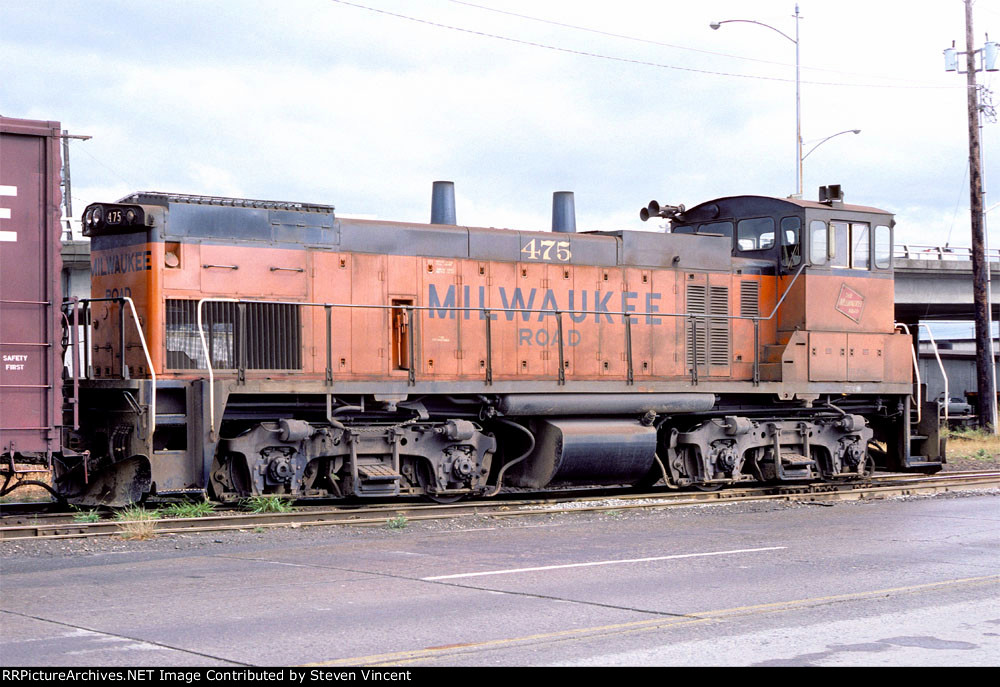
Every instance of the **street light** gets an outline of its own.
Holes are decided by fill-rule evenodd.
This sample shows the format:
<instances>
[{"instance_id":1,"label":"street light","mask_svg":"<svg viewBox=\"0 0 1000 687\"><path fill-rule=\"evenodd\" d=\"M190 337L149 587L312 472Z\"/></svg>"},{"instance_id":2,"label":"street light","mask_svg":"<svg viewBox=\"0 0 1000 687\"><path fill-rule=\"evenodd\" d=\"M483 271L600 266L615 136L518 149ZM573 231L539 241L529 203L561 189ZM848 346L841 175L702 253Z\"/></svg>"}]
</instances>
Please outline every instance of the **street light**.
<instances>
[{"instance_id":1,"label":"street light","mask_svg":"<svg viewBox=\"0 0 1000 687\"><path fill-rule=\"evenodd\" d=\"M747 23L756 24L772 30L791 42L795 45L796 57L796 181L797 195L801 198L803 192L802 183L802 162L803 158L802 151L801 122L801 100L800 95L799 22L800 16L797 2L795 8L795 39L769 24L753 20L737 19L719 21L710 23L710 28L717 31L723 23Z\"/></svg>"},{"instance_id":2,"label":"street light","mask_svg":"<svg viewBox=\"0 0 1000 687\"><path fill-rule=\"evenodd\" d=\"M827 141L837 136L848 133L858 134L862 133L860 129L852 129L843 131L830 135L823 139L809 150L806 154L801 157L802 162L807 157L820 146Z\"/></svg>"}]
</instances>

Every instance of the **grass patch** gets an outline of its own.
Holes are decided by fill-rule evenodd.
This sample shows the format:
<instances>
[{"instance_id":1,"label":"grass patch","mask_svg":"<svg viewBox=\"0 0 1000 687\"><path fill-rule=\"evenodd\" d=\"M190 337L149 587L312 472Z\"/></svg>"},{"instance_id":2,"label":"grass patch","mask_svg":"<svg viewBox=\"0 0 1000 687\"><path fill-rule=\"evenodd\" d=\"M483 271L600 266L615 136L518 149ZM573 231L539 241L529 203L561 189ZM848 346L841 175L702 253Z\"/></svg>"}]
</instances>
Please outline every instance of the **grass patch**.
<instances>
[{"instance_id":1,"label":"grass patch","mask_svg":"<svg viewBox=\"0 0 1000 687\"><path fill-rule=\"evenodd\" d=\"M79 523L91 523L100 521L101 517L99 512L95 510L85 510L74 505L70 507L74 511L73 516L73 521Z\"/></svg>"},{"instance_id":2,"label":"grass patch","mask_svg":"<svg viewBox=\"0 0 1000 687\"><path fill-rule=\"evenodd\" d=\"M143 540L155 537L155 521L161 517L160 512L156 510L147 510L143 507L132 505L115 513L115 519L118 523L121 538L131 540Z\"/></svg>"},{"instance_id":3,"label":"grass patch","mask_svg":"<svg viewBox=\"0 0 1000 687\"><path fill-rule=\"evenodd\" d=\"M406 528L408 524L407 518L403 515L399 515L395 517L387 520L386 527L391 530L398 530Z\"/></svg>"},{"instance_id":4,"label":"grass patch","mask_svg":"<svg viewBox=\"0 0 1000 687\"><path fill-rule=\"evenodd\" d=\"M968 458L976 460L991 460L1000 455L1000 437L981 429L967 428L961 428L947 431L944 435L948 437L947 452L949 456Z\"/></svg>"},{"instance_id":5,"label":"grass patch","mask_svg":"<svg viewBox=\"0 0 1000 687\"><path fill-rule=\"evenodd\" d=\"M246 499L242 502L243 507L249 510L253 513L280 513L291 512L295 510L288 497L259 495L250 497Z\"/></svg>"},{"instance_id":6,"label":"grass patch","mask_svg":"<svg viewBox=\"0 0 1000 687\"><path fill-rule=\"evenodd\" d=\"M208 501L202 501L200 502L185 502L173 503L160 509L161 516L171 518L192 518L209 516L215 512L215 505Z\"/></svg>"}]
</instances>

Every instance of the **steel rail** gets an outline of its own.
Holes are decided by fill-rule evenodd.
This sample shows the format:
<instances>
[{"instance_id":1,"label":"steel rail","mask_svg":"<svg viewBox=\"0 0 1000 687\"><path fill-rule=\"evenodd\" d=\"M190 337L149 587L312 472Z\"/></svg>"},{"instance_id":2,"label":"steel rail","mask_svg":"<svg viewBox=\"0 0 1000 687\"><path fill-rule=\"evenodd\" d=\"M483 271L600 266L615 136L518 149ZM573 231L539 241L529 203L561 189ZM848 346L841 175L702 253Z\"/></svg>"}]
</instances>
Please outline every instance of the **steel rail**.
<instances>
[{"instance_id":1,"label":"steel rail","mask_svg":"<svg viewBox=\"0 0 1000 687\"><path fill-rule=\"evenodd\" d=\"M378 504L362 507L302 509L288 513L242 514L192 518L166 518L153 520L155 535L257 528L345 525L366 526L385 525L389 519L402 515L409 521L448 519L471 515L494 518L578 512L595 512L631 509L658 509L683 506L771 500L801 501L848 500L951 491L955 489L1000 487L1000 472L971 472L962 474L928 476L892 475L859 483L819 483L727 489L710 492L666 492L610 494L496 501L474 501L452 504ZM70 522L34 522L0 526L0 541L23 539L66 539L120 534L126 521L108 520L92 523Z\"/></svg>"}]
</instances>

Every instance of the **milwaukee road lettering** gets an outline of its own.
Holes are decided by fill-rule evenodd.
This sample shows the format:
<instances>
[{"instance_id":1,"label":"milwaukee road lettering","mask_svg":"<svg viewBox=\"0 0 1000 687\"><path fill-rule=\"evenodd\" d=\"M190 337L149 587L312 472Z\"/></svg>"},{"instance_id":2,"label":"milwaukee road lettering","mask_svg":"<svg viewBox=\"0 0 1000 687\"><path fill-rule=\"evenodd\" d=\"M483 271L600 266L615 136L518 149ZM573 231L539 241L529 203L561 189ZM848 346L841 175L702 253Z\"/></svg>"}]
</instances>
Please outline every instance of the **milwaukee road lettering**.
<instances>
[{"instance_id":1,"label":"milwaukee road lettering","mask_svg":"<svg viewBox=\"0 0 1000 687\"><path fill-rule=\"evenodd\" d=\"M616 321L613 312L640 312L644 314L628 318L632 322L658 326L664 319L653 314L661 311L658 302L662 300L662 294L655 292L648 293L580 290L571 290L566 293L564 302L560 302L553 290L532 288L524 291L519 287L509 291L502 286L498 288L500 305L486 306L486 286L478 286L474 292L471 286L462 287L462 298L460 303L455 285L449 286L442 297L434 284L428 284L429 318L453 319L460 317L467 320L473 317L474 310L456 310L460 308L480 308L492 311L488 316L494 321L504 316L508 321L541 322L554 320L558 310L574 323L581 323L591 317L596 324L605 321L611 323ZM486 313L482 310L478 310L477 319L486 319ZM588 313L571 311L593 311Z\"/></svg>"},{"instance_id":2,"label":"milwaukee road lettering","mask_svg":"<svg viewBox=\"0 0 1000 687\"><path fill-rule=\"evenodd\" d=\"M147 271L151 270L151 251L132 251L123 253L107 254L96 254L91 257L91 273L95 276L103 276Z\"/></svg>"}]
</instances>

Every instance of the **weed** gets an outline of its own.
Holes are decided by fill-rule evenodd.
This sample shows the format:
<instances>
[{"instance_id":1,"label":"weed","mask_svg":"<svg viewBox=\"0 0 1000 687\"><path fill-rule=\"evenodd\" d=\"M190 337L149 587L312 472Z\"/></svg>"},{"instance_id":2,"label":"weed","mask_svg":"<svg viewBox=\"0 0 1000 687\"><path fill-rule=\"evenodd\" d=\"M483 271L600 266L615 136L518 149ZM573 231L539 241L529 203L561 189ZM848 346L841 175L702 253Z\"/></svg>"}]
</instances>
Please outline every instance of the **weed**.
<instances>
[{"instance_id":1,"label":"weed","mask_svg":"<svg viewBox=\"0 0 1000 687\"><path fill-rule=\"evenodd\" d=\"M949 457L959 458L963 457L978 460L989 460L995 456L1000 455L1000 438L987 431L977 428L958 428L947 432L948 439L947 450Z\"/></svg>"},{"instance_id":2,"label":"weed","mask_svg":"<svg viewBox=\"0 0 1000 687\"><path fill-rule=\"evenodd\" d=\"M143 507L133 505L119 511L114 515L120 530L120 536L124 539L132 539L143 540L153 538L155 534L155 521L161 517L158 510L147 510Z\"/></svg>"},{"instance_id":3,"label":"weed","mask_svg":"<svg viewBox=\"0 0 1000 687\"><path fill-rule=\"evenodd\" d=\"M403 515L399 515L395 517L388 519L386 525L388 529L396 530L403 529L408 526L408 519Z\"/></svg>"},{"instance_id":4,"label":"weed","mask_svg":"<svg viewBox=\"0 0 1000 687\"><path fill-rule=\"evenodd\" d=\"M258 495L249 497L241 503L244 507L254 513L280 513L291 512L295 510L291 504L291 500L287 497L275 496Z\"/></svg>"},{"instance_id":5,"label":"weed","mask_svg":"<svg viewBox=\"0 0 1000 687\"><path fill-rule=\"evenodd\" d=\"M161 509L161 513L164 517L173 518L189 518L204 517L212 514L215 510L215 505L208 501L202 501L200 502L185 502L173 503Z\"/></svg>"},{"instance_id":6,"label":"weed","mask_svg":"<svg viewBox=\"0 0 1000 687\"><path fill-rule=\"evenodd\" d=\"M252 532L256 534L261 534L265 532L266 530L265 528L261 527L258 526L253 528Z\"/></svg>"},{"instance_id":7,"label":"weed","mask_svg":"<svg viewBox=\"0 0 1000 687\"><path fill-rule=\"evenodd\" d=\"M101 517L99 513L95 510L85 510L75 506L70 506L73 511L73 521L79 523L91 523L100 521Z\"/></svg>"}]
</instances>

